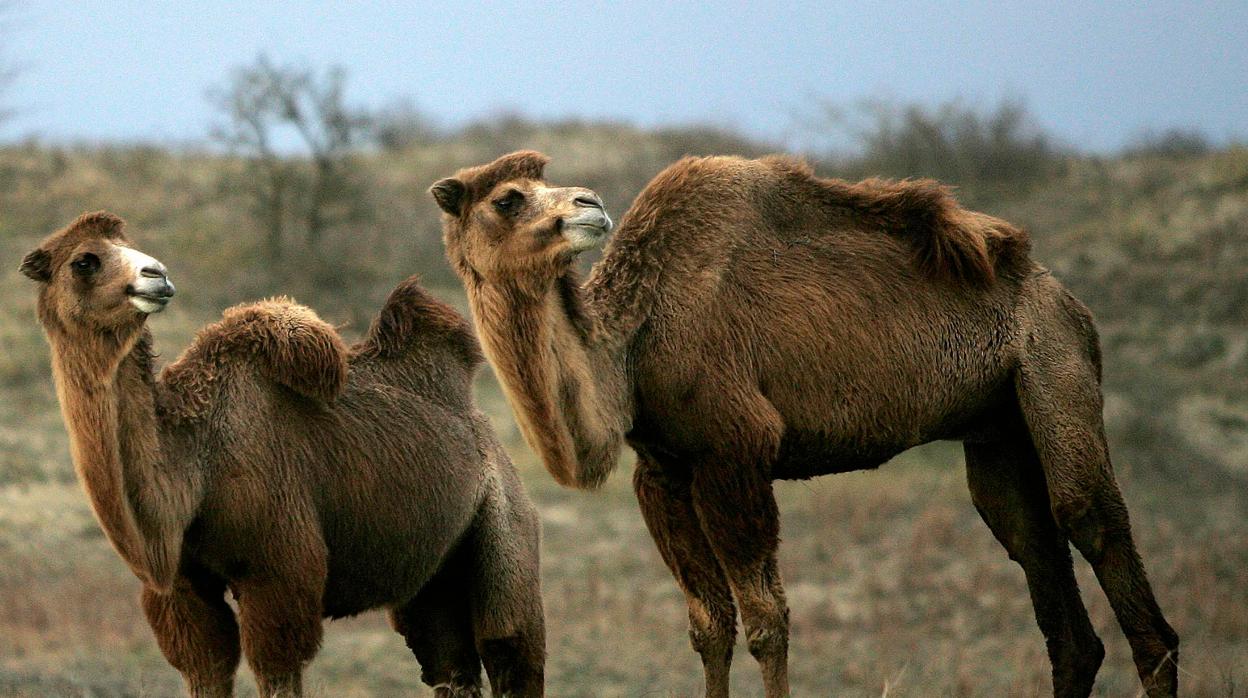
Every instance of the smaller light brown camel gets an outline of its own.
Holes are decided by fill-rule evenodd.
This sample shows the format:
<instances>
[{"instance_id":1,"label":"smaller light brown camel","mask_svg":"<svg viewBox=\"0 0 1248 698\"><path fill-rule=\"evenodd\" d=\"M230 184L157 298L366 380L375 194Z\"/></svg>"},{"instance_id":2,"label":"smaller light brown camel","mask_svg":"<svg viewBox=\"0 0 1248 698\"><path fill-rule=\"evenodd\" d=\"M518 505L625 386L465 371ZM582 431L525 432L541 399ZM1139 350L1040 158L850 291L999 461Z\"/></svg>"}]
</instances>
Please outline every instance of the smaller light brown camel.
<instances>
[{"instance_id":1,"label":"smaller light brown camel","mask_svg":"<svg viewBox=\"0 0 1248 698\"><path fill-rule=\"evenodd\" d=\"M161 263L131 247L119 218L102 212L82 216L25 256L20 270L39 283L38 314L52 348L53 372L79 478L106 536L143 584L141 603L161 649L194 696L231 696L241 648L253 670L262 696L300 695L302 670L320 646L323 617L344 617L383 606L422 666L421 678L441 697L480 696L482 663L495 695L538 696L543 693L544 627L540 592L538 519L513 466L470 397L470 381L481 359L467 322L409 278L394 290L362 341L351 348L309 309L281 299L230 308L221 321L204 328L183 355L155 378L147 316L163 309L175 291ZM224 597L227 588L237 600L238 619Z\"/></svg>"},{"instance_id":2,"label":"smaller light brown camel","mask_svg":"<svg viewBox=\"0 0 1248 698\"><path fill-rule=\"evenodd\" d=\"M443 211L447 255L466 288L479 336L528 441L559 483L592 488L608 476L625 441L638 453L634 485L646 524L687 599L692 643L704 663L707 696L726 696L738 611L769 698L787 695L788 610L776 560L780 527L771 481L876 467L910 447L941 439L963 441L973 504L1009 554L1024 570L1053 667L1053 691L1060 696L1088 696L1104 654L1075 585L1069 543L1090 562L1131 646L1138 672L1151 696L1175 695L1178 638L1161 613L1133 542L1125 505L1115 482L1102 427L1099 346L1089 311L1028 256L1028 236L1004 221L960 208L946 190L932 181L851 183L815 177L808 166L791 158L686 158L663 171L639 194L584 286L574 273L574 257L606 239L611 225L596 194L584 188L550 186L543 181L545 155L521 151L437 182L430 190Z\"/></svg>"}]
</instances>

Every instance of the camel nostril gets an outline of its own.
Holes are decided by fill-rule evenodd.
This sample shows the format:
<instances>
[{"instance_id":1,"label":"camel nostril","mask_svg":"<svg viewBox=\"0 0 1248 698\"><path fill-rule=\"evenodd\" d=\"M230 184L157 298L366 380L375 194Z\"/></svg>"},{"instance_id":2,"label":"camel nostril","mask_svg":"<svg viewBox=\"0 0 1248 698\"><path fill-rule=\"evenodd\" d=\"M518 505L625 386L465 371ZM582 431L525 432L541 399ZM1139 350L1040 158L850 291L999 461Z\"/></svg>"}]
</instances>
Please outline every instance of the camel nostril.
<instances>
[{"instance_id":1,"label":"camel nostril","mask_svg":"<svg viewBox=\"0 0 1248 698\"><path fill-rule=\"evenodd\" d=\"M140 276L147 278L163 278L167 275L163 268L152 266L146 266L140 270Z\"/></svg>"},{"instance_id":2,"label":"camel nostril","mask_svg":"<svg viewBox=\"0 0 1248 698\"><path fill-rule=\"evenodd\" d=\"M574 198L574 203L579 206L602 209L603 205L599 199L595 197L584 195Z\"/></svg>"}]
</instances>

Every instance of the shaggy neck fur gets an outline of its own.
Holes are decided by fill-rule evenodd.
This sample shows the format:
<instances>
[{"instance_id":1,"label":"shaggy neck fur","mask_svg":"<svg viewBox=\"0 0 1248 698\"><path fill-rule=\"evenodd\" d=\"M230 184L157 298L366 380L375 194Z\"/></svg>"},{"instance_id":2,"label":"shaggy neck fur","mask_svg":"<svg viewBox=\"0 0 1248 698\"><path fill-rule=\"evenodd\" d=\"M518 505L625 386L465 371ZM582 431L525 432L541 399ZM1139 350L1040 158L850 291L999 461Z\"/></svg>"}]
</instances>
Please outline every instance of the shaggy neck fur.
<instances>
[{"instance_id":1,"label":"shaggy neck fur","mask_svg":"<svg viewBox=\"0 0 1248 698\"><path fill-rule=\"evenodd\" d=\"M519 282L474 280L466 286L479 337L518 419L523 435L560 484L591 489L603 483L617 461L625 433L631 428L633 408L623 341L603 331L581 301L581 290L574 273L569 272L538 290Z\"/></svg>"},{"instance_id":2,"label":"shaggy neck fur","mask_svg":"<svg viewBox=\"0 0 1248 698\"><path fill-rule=\"evenodd\" d=\"M156 589L168 589L177 570L183 531L192 517L199 498L198 478L179 478L163 462L155 395L156 386L151 371L150 336L144 331L129 332L125 337L110 333L94 335L88 341L72 340L58 327L48 326L48 335L53 351L53 371L63 415L68 429L75 468L103 530L115 548L140 579Z\"/></svg>"}]
</instances>

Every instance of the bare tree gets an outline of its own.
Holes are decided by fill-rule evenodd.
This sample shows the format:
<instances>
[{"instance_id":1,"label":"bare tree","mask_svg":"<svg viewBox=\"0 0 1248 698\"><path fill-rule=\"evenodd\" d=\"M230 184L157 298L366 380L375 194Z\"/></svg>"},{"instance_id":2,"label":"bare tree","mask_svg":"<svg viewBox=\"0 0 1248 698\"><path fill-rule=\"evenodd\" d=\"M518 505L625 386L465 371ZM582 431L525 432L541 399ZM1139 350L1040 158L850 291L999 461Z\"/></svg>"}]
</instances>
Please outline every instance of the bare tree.
<instances>
[{"instance_id":1,"label":"bare tree","mask_svg":"<svg viewBox=\"0 0 1248 698\"><path fill-rule=\"evenodd\" d=\"M335 66L320 77L307 67L277 66L262 55L254 64L234 71L227 85L210 90L209 97L226 118L226 123L214 129L212 137L245 157L254 213L266 229L266 252L272 262L281 259L287 231L294 222L302 227L306 244L316 253L326 231L335 225L359 220L365 213L356 182L353 157L356 149L369 137L369 118L363 111L350 108L344 103L345 71Z\"/></svg>"}]
</instances>

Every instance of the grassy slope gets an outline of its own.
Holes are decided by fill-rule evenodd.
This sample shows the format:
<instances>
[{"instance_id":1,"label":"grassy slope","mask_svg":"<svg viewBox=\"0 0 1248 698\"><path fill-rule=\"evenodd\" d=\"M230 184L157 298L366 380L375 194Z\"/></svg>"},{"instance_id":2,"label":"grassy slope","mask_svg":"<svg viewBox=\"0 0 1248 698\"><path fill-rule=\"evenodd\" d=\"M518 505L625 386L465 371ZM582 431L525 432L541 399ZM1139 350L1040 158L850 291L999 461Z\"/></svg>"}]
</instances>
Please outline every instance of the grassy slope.
<instances>
[{"instance_id":1,"label":"grassy slope","mask_svg":"<svg viewBox=\"0 0 1248 698\"><path fill-rule=\"evenodd\" d=\"M748 144L600 127L567 127L538 132L485 134L415 152L374 156L366 163L377 215L362 235L338 239L352 271L346 289L278 279L255 260L259 240L229 184L234 162L141 149L86 151L16 148L0 152L0 373L0 695L165 695L179 691L178 676L161 659L137 608L137 586L107 546L76 487L47 374L47 351L32 321L30 285L12 269L39 237L86 209L108 206L130 219L143 249L167 261L182 292L173 310L153 321L159 346L170 357L228 303L289 289L336 321L359 328L393 282L415 269L462 309L462 299L443 267L434 211L422 189L437 177L522 144L550 152L552 179L595 186L616 215L646 179L684 150L751 149ZM1096 312L1104 335L1109 432L1138 538L1164 607L1184 640L1184 687L1194 695L1225 694L1248 679L1248 511L1243 494L1248 477L1248 317L1248 152L1238 150L1187 160L1071 161L1064 174L1026 194L986 203L984 208L1029 226L1041 258ZM792 672L797 695L1044 694L1048 689L1047 664L1020 573L969 507L956 447L936 445L905 456L879 471L777 486L784 516L782 559L793 617ZM546 521L545 572L552 695L693 695L700 689L700 668L686 640L683 601L652 548L622 472L597 496L556 489L524 447L489 376L477 390L516 459ZM416 663L377 613L331 625L308 680L325 695L381 695L418 686ZM1110 653L1097 686L1102 695L1131 694L1137 685L1128 650L1094 581L1079 563L1087 604ZM743 696L758 692L757 672L742 646L733 679Z\"/></svg>"}]
</instances>

